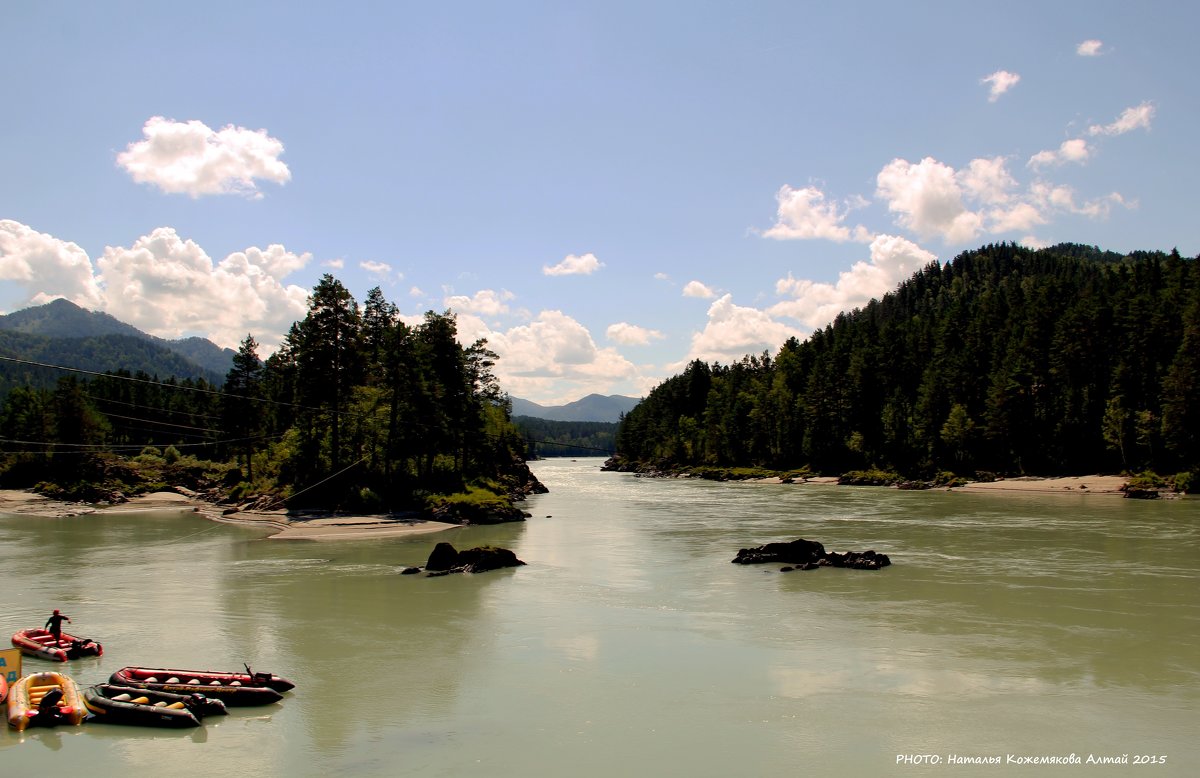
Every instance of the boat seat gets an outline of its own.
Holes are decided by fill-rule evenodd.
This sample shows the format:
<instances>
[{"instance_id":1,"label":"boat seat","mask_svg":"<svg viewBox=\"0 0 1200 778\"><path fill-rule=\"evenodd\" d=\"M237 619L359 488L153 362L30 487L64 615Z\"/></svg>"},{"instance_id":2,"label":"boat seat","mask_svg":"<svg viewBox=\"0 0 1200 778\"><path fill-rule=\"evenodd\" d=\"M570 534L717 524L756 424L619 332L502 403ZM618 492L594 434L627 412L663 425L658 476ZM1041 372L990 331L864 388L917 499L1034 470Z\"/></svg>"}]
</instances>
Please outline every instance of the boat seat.
<instances>
[{"instance_id":1,"label":"boat seat","mask_svg":"<svg viewBox=\"0 0 1200 778\"><path fill-rule=\"evenodd\" d=\"M121 693L111 698L116 701L129 701L132 699L130 694L126 693Z\"/></svg>"},{"instance_id":2,"label":"boat seat","mask_svg":"<svg viewBox=\"0 0 1200 778\"><path fill-rule=\"evenodd\" d=\"M165 706L168 709L175 709L177 710L185 708L185 704L178 701Z\"/></svg>"},{"instance_id":3,"label":"boat seat","mask_svg":"<svg viewBox=\"0 0 1200 778\"><path fill-rule=\"evenodd\" d=\"M144 705L150 702L148 697L144 696L132 699L131 702L135 704L140 704Z\"/></svg>"}]
</instances>

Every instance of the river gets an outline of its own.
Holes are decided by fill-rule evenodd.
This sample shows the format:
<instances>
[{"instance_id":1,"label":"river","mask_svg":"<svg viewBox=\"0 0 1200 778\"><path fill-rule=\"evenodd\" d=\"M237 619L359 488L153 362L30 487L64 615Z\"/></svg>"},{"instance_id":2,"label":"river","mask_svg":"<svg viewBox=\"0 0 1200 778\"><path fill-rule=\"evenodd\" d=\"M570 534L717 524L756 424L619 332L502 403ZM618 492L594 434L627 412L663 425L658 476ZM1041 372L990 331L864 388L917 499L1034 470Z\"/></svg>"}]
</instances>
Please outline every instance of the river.
<instances>
[{"instance_id":1,"label":"river","mask_svg":"<svg viewBox=\"0 0 1200 778\"><path fill-rule=\"evenodd\" d=\"M74 619L67 630L102 641L105 655L62 665L26 657L24 670L64 669L83 685L99 682L123 665L273 671L298 683L280 704L238 709L193 731L165 731L97 724L0 733L0 763L6 776L49 769L98 775L269 776L684 776L773 775L1124 774L1141 755L1167 758L1135 769L1138 775L1195 775L1200 766L1200 500L1136 501L1097 495L988 495L823 485L767 485L642 478L600 471L597 458L532 463L551 493L530 498L526 522L385 540L323 542L267 541L259 529L213 523L187 512L113 513L64 519L0 517L0 574L7 630L40 625L56 606ZM818 540L831 550L876 550L890 555L894 565L878 572L829 569L781 574L778 565L730 565L739 548L799 537ZM400 576L404 566L421 565L440 539L462 548L486 544L511 548L528 566L475 575ZM1037 767L1020 760L1072 757L1084 764ZM1086 763L1128 755L1129 767ZM1000 766L968 765L996 758Z\"/></svg>"}]
</instances>

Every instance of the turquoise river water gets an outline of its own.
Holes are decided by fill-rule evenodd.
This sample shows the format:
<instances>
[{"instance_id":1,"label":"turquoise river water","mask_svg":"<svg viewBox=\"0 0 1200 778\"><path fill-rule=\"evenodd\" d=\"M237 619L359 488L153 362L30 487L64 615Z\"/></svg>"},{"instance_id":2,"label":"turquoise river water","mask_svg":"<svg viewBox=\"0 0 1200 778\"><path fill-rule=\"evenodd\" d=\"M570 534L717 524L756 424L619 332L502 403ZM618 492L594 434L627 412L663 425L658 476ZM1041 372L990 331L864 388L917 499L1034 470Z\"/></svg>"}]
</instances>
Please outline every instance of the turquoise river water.
<instances>
[{"instance_id":1,"label":"turquoise river water","mask_svg":"<svg viewBox=\"0 0 1200 778\"><path fill-rule=\"evenodd\" d=\"M765 485L643 478L599 471L600 459L535 461L534 470L552 492L529 499L527 522L385 540L267 541L262 530L209 522L189 512L106 513L70 519L0 516L0 577L7 630L40 625L55 606L72 617L71 631L102 641L106 654L62 665L26 657L24 671L63 669L85 686L125 665L206 669L253 667L289 677L299 685L278 705L238 709L193 731L164 731L96 724L0 733L1 774L240 776L576 776L967 775L1200 775L1200 500L1134 501L1099 495L1013 496L820 485ZM729 564L739 548L800 537L818 540L831 550L872 549L891 555L893 566L877 572L829 569L781 574L778 567ZM476 575L400 576L402 567L421 564L440 539L461 548L489 544L511 548L528 566Z\"/></svg>"}]
</instances>

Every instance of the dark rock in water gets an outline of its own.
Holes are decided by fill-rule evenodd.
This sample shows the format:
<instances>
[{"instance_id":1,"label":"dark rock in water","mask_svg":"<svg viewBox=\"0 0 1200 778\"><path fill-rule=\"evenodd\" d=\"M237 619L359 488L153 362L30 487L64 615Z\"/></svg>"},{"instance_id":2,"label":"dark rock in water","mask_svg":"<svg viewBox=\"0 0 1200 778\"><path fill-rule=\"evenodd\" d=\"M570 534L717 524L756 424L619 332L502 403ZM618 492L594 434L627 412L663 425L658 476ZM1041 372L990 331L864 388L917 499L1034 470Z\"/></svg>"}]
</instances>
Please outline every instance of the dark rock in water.
<instances>
[{"instance_id":1,"label":"dark rock in water","mask_svg":"<svg viewBox=\"0 0 1200 778\"><path fill-rule=\"evenodd\" d=\"M458 556L457 550L450 544L446 542L439 542L429 556L425 568L429 571L448 571L455 566Z\"/></svg>"},{"instance_id":2,"label":"dark rock in water","mask_svg":"<svg viewBox=\"0 0 1200 778\"><path fill-rule=\"evenodd\" d=\"M522 566L526 563L518 559L512 551L507 549L494 547L479 547L459 552L457 567L461 567L463 572L473 573L509 567Z\"/></svg>"},{"instance_id":3,"label":"dark rock in water","mask_svg":"<svg viewBox=\"0 0 1200 778\"><path fill-rule=\"evenodd\" d=\"M891 564L889 556L870 550L860 552L852 551L842 553L826 551L820 542L798 539L794 541L770 543L758 547L740 550L732 562L739 564L750 564L783 562L793 567L781 568L782 573L791 569L812 570L820 566L841 567L862 570L877 570Z\"/></svg>"},{"instance_id":4,"label":"dark rock in water","mask_svg":"<svg viewBox=\"0 0 1200 778\"><path fill-rule=\"evenodd\" d=\"M401 575L410 575L417 574L421 572L420 568L416 567L406 567L401 571Z\"/></svg>"},{"instance_id":5,"label":"dark rock in water","mask_svg":"<svg viewBox=\"0 0 1200 778\"><path fill-rule=\"evenodd\" d=\"M1126 488L1124 491L1124 497L1131 499L1158 499L1160 495L1158 490L1152 489Z\"/></svg>"},{"instance_id":6,"label":"dark rock in water","mask_svg":"<svg viewBox=\"0 0 1200 778\"><path fill-rule=\"evenodd\" d=\"M823 558L826 554L822 543L801 539L790 542L782 542L770 543L758 547L740 550L733 562L740 564L752 564L772 562L779 562L793 564L802 564Z\"/></svg>"},{"instance_id":7,"label":"dark rock in water","mask_svg":"<svg viewBox=\"0 0 1200 778\"><path fill-rule=\"evenodd\" d=\"M507 567L522 566L526 563L518 559L512 551L507 549L487 546L458 551L449 543L439 542L431 553L426 564L426 569L430 575L452 572L475 573Z\"/></svg>"}]
</instances>

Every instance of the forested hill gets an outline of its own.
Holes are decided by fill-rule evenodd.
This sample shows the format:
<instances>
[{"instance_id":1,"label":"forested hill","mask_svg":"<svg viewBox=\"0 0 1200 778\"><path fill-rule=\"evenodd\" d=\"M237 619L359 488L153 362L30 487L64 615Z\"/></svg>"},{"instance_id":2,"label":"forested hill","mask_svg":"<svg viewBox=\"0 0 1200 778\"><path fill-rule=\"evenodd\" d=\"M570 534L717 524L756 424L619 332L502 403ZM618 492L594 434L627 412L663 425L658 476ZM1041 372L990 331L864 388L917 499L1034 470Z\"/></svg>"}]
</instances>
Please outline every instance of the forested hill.
<instances>
[{"instance_id":1,"label":"forested hill","mask_svg":"<svg viewBox=\"0 0 1200 778\"><path fill-rule=\"evenodd\" d=\"M195 337L178 340L167 340L150 335L105 313L88 311L62 298L0 317L0 355L22 361L0 361L0 399L17 386L53 387L62 372L27 364L37 362L96 372L105 372L117 364L130 373L184 380L200 380L218 386L232 365L233 351L219 347L207 340Z\"/></svg>"},{"instance_id":2,"label":"forested hill","mask_svg":"<svg viewBox=\"0 0 1200 778\"><path fill-rule=\"evenodd\" d=\"M1070 244L1039 251L1002 243L964 253L945 266L933 262L887 296L837 319L802 342L790 339L775 356L748 356L730 366L694 362L681 374L662 383L623 420L616 445L626 465L648 467L703 465L802 468L830 474L877 467L912 477L929 477L938 471L1052 475L1151 469L1165 473L1200 469L1200 262L1171 253L1139 252L1126 256Z\"/></svg>"}]
</instances>

